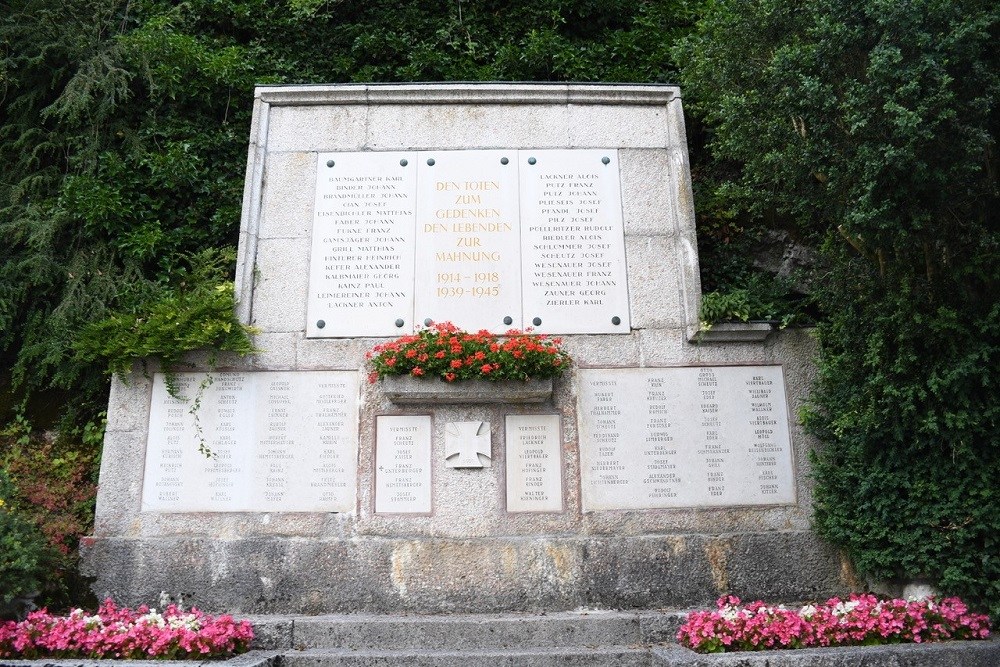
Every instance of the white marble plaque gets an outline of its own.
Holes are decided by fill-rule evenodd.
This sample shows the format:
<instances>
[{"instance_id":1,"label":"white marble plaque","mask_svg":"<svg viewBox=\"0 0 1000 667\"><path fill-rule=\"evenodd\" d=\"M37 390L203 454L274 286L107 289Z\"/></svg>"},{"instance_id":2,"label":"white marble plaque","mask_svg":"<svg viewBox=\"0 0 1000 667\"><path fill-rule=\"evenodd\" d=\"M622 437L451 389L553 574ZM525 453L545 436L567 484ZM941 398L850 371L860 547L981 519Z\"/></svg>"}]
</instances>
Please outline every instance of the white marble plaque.
<instances>
[{"instance_id":1,"label":"white marble plaque","mask_svg":"<svg viewBox=\"0 0 1000 667\"><path fill-rule=\"evenodd\" d=\"M359 152L355 153L320 153L318 157L306 330L309 337L368 336L389 336L413 329L414 227L416 196L416 153L394 152Z\"/></svg>"},{"instance_id":2,"label":"white marble plaque","mask_svg":"<svg viewBox=\"0 0 1000 667\"><path fill-rule=\"evenodd\" d=\"M375 476L375 513L406 513L429 514L432 509L431 445L432 428L430 416L383 416L376 417Z\"/></svg>"},{"instance_id":3,"label":"white marble plaque","mask_svg":"<svg viewBox=\"0 0 1000 667\"><path fill-rule=\"evenodd\" d=\"M785 504L795 503L795 484L783 374L780 365L623 369L580 369L578 415L580 440L582 500L584 511Z\"/></svg>"},{"instance_id":4,"label":"white marble plaque","mask_svg":"<svg viewBox=\"0 0 1000 667\"><path fill-rule=\"evenodd\" d=\"M179 373L177 379L181 399L169 396L162 374L154 374L141 510L164 512L232 512L236 511L315 512L350 512L355 510L358 437L358 374L352 371ZM198 451L201 442L212 452L209 458Z\"/></svg>"},{"instance_id":5,"label":"white marble plaque","mask_svg":"<svg viewBox=\"0 0 1000 667\"><path fill-rule=\"evenodd\" d=\"M630 325L621 195L617 150L520 150L521 261L524 323L543 333L629 333Z\"/></svg>"},{"instance_id":6,"label":"white marble plaque","mask_svg":"<svg viewBox=\"0 0 1000 667\"><path fill-rule=\"evenodd\" d=\"M414 314L418 324L428 320L439 322L450 321L468 330L487 329L499 334L511 328L503 319L509 316L514 323L520 324L519 217L516 151L432 151L419 153L416 240L415 248L417 271L414 292Z\"/></svg>"},{"instance_id":7,"label":"white marble plaque","mask_svg":"<svg viewBox=\"0 0 1000 667\"><path fill-rule=\"evenodd\" d=\"M481 421L449 422L445 428L445 459L446 467L453 468L476 468L491 467L492 459L490 422Z\"/></svg>"},{"instance_id":8,"label":"white marble plaque","mask_svg":"<svg viewBox=\"0 0 1000 667\"><path fill-rule=\"evenodd\" d=\"M508 512L561 512L563 508L561 453L560 415L507 415L505 424L506 440L506 506Z\"/></svg>"}]
</instances>

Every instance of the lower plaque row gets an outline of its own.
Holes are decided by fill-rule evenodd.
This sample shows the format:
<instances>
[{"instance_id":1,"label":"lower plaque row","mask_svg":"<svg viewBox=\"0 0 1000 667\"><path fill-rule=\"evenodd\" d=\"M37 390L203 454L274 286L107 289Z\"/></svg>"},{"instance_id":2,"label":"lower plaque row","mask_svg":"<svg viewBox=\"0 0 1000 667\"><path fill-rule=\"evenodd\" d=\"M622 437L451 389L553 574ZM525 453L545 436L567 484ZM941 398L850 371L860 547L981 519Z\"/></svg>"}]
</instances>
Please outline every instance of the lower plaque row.
<instances>
[{"instance_id":1,"label":"lower plaque row","mask_svg":"<svg viewBox=\"0 0 1000 667\"><path fill-rule=\"evenodd\" d=\"M578 411L581 501L583 511L791 504L795 502L794 468L781 366L580 369ZM354 371L178 373L171 392L163 375L154 375L142 497L143 511L176 512L208 511L353 512L357 504L359 375ZM430 415L381 415L376 418L374 494L376 514L432 514L432 421ZM505 461L506 509L510 512L561 512L564 508L561 419L557 414L511 415L505 417L506 451ZM458 422L447 425L447 468L491 466L489 425L483 422Z\"/></svg>"}]
</instances>

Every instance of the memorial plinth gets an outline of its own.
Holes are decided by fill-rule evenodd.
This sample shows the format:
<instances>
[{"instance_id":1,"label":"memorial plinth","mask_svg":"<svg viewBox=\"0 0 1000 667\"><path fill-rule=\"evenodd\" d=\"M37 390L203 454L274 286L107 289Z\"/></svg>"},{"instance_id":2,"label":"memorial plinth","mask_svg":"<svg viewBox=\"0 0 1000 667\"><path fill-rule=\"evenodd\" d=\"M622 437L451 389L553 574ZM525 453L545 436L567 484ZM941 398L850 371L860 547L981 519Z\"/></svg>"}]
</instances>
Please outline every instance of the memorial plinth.
<instances>
[{"instance_id":1,"label":"memorial plinth","mask_svg":"<svg viewBox=\"0 0 1000 667\"><path fill-rule=\"evenodd\" d=\"M851 570L811 533L810 440L795 420L813 377L813 340L803 330L697 339L700 286L680 90L660 85L498 84L359 85L258 87L252 124L237 273L240 317L260 330L254 359L225 358L214 371L196 354L176 396L166 392L162 374L137 372L111 389L94 536L85 540L84 562L97 594L128 604L155 603L161 591L179 593L206 610L234 612L491 611L704 606L723 593L772 599L798 599L843 593ZM375 345L445 319L472 331L528 328L562 338L574 366L555 381L471 384L410 377L368 383L365 356Z\"/></svg>"}]
</instances>

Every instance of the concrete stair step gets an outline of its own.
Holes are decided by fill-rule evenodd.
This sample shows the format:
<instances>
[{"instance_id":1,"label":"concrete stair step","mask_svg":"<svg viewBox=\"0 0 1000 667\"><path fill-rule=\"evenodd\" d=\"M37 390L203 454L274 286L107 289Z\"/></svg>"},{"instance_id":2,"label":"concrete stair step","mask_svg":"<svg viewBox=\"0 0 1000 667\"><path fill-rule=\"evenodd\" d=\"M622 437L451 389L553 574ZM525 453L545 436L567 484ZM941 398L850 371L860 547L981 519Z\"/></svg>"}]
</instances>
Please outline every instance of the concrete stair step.
<instances>
[{"instance_id":1,"label":"concrete stair step","mask_svg":"<svg viewBox=\"0 0 1000 667\"><path fill-rule=\"evenodd\" d=\"M607 646L643 646L671 640L684 615L677 612L578 611L543 614L493 614L403 615L356 614L283 617L259 617L253 619L258 637L255 647L269 649L407 650L432 648L439 651L494 650L576 648L592 648Z\"/></svg>"},{"instance_id":2,"label":"concrete stair step","mask_svg":"<svg viewBox=\"0 0 1000 667\"><path fill-rule=\"evenodd\" d=\"M488 649L478 647L461 650L441 650L419 649L388 650L370 649L359 650L343 649L311 649L286 652L281 659L282 667L498 667L648 667L652 664L649 649L641 647L604 646L595 648L577 647L549 648Z\"/></svg>"}]
</instances>

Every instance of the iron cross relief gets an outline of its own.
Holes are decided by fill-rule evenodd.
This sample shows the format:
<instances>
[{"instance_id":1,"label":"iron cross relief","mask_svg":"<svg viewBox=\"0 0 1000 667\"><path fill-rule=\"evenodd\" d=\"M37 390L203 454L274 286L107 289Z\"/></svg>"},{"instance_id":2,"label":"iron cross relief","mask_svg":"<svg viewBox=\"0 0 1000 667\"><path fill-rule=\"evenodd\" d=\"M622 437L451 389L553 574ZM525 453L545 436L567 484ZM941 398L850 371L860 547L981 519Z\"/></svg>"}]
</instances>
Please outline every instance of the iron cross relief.
<instances>
[{"instance_id":1,"label":"iron cross relief","mask_svg":"<svg viewBox=\"0 0 1000 667\"><path fill-rule=\"evenodd\" d=\"M471 421L469 422L452 422L447 424L445 430L445 446L446 466L452 468L479 468L491 466L491 435L489 422Z\"/></svg>"}]
</instances>

